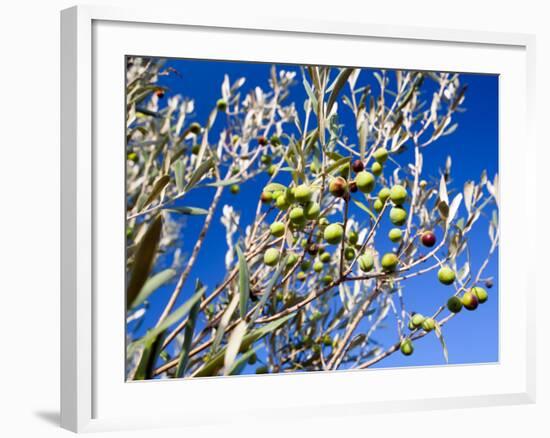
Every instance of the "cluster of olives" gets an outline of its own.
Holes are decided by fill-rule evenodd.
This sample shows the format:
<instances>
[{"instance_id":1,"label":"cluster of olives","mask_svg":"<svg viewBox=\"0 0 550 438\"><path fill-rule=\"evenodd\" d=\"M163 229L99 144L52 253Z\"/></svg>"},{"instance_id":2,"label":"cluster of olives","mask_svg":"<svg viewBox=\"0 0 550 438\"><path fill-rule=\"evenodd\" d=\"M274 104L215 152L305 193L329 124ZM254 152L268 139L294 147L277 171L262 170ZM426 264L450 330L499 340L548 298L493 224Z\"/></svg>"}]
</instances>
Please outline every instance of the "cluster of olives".
<instances>
[{"instance_id":1,"label":"cluster of olives","mask_svg":"<svg viewBox=\"0 0 550 438\"><path fill-rule=\"evenodd\" d=\"M434 319L430 317L425 317L419 313L414 313L410 319L408 326L410 330L415 330L421 328L425 331L429 332L435 329L436 323Z\"/></svg>"},{"instance_id":2,"label":"cluster of olives","mask_svg":"<svg viewBox=\"0 0 550 438\"><path fill-rule=\"evenodd\" d=\"M296 187L285 187L278 184L266 187L261 194L261 201L266 204L272 204L280 210L289 210L289 226L291 230L303 230L309 221L318 220L320 213L320 205L312 199L314 193L311 187L305 184L300 185ZM264 263L269 266L274 266L280 261L280 251L274 248L269 248L264 254ZM284 222L277 221L270 224L270 234L275 237L281 237L285 234L286 226Z\"/></svg>"},{"instance_id":3,"label":"cluster of olives","mask_svg":"<svg viewBox=\"0 0 550 438\"><path fill-rule=\"evenodd\" d=\"M463 307L470 311L475 310L479 304L485 303L488 299L488 293L483 287L476 286L464 293L462 297L452 296L447 302L447 307L450 312L455 314L461 311ZM409 320L408 327L411 330L422 329L426 332L430 332L436 328L436 321L430 317L425 317L418 313L414 313ZM400 350L404 355L411 355L414 350L413 342L410 338L406 338L401 341Z\"/></svg>"},{"instance_id":4,"label":"cluster of olives","mask_svg":"<svg viewBox=\"0 0 550 438\"><path fill-rule=\"evenodd\" d=\"M346 179L341 176L332 179L329 185L329 191L334 196L348 198L350 192L353 193L359 191L363 193L370 193L374 190L376 183L376 177L382 174L383 170L383 165L388 157L388 152L386 148L378 148L373 154L375 161L371 167L370 172L365 170L364 163L359 159L354 161L351 165L352 170L355 172L355 179L348 183Z\"/></svg>"},{"instance_id":5,"label":"cluster of olives","mask_svg":"<svg viewBox=\"0 0 550 438\"><path fill-rule=\"evenodd\" d=\"M429 332L435 329L436 325L436 321L430 317L425 317L419 313L414 313L409 320L408 327L411 330L423 329L424 331ZM411 339L407 337L402 340L400 345L400 349L401 353L407 356L411 355L414 351L414 347L413 343Z\"/></svg>"},{"instance_id":6,"label":"cluster of olives","mask_svg":"<svg viewBox=\"0 0 550 438\"><path fill-rule=\"evenodd\" d=\"M487 291L483 288L478 286L474 286L468 291L464 293L462 297L452 296L447 302L447 307L450 312L455 313L460 312L463 307L470 311L475 310L479 304L485 303L488 299L488 295Z\"/></svg>"}]
</instances>

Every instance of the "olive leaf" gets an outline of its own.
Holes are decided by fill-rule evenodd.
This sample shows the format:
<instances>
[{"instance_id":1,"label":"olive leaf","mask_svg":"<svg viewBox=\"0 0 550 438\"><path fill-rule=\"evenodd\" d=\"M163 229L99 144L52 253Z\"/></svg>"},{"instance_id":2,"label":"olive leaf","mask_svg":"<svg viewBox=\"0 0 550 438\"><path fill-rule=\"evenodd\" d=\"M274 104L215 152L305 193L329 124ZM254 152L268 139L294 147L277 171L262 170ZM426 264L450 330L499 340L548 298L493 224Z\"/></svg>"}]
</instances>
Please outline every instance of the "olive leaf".
<instances>
[{"instance_id":1,"label":"olive leaf","mask_svg":"<svg viewBox=\"0 0 550 438\"><path fill-rule=\"evenodd\" d=\"M141 304L156 290L160 287L168 282L173 278L176 273L175 269L166 269L147 279L147 280L141 289L139 293L135 299L131 304L129 308L134 308Z\"/></svg>"},{"instance_id":2,"label":"olive leaf","mask_svg":"<svg viewBox=\"0 0 550 438\"><path fill-rule=\"evenodd\" d=\"M327 91L332 91L328 99L326 113L330 114L332 108L337 98L343 87L346 83L351 74L355 69L351 68L345 68L340 71L337 77Z\"/></svg>"},{"instance_id":3,"label":"olive leaf","mask_svg":"<svg viewBox=\"0 0 550 438\"><path fill-rule=\"evenodd\" d=\"M199 290L192 295L187 301L171 313L158 325L149 331L140 339L134 342L137 344L143 344L148 345L158 337L160 333L161 333L180 320L192 310L193 306L200 300L206 289L203 285Z\"/></svg>"},{"instance_id":4,"label":"olive leaf","mask_svg":"<svg viewBox=\"0 0 550 438\"><path fill-rule=\"evenodd\" d=\"M161 193L170 181L170 175L164 175L157 179L154 184L151 192L146 199L141 207L142 209L148 207Z\"/></svg>"},{"instance_id":5,"label":"olive leaf","mask_svg":"<svg viewBox=\"0 0 550 438\"><path fill-rule=\"evenodd\" d=\"M310 85L304 77L303 82L303 84L307 94L311 103L311 105L316 115L317 113L317 109L318 105L317 100L312 89Z\"/></svg>"},{"instance_id":6,"label":"olive leaf","mask_svg":"<svg viewBox=\"0 0 550 438\"><path fill-rule=\"evenodd\" d=\"M191 190L196 184L212 167L214 163L213 157L201 163L191 176L187 184L184 189L185 192Z\"/></svg>"},{"instance_id":7,"label":"olive leaf","mask_svg":"<svg viewBox=\"0 0 550 438\"><path fill-rule=\"evenodd\" d=\"M357 200L352 198L352 199L354 203L355 204L364 211L368 213L371 217L372 219L376 221L377 217L368 207L361 202Z\"/></svg>"},{"instance_id":8,"label":"olive leaf","mask_svg":"<svg viewBox=\"0 0 550 438\"><path fill-rule=\"evenodd\" d=\"M212 345L211 350L212 352L216 352L220 344L224 334L227 326L233 314L239 303L240 299L239 295L235 295L230 302L222 316L218 325Z\"/></svg>"},{"instance_id":9,"label":"olive leaf","mask_svg":"<svg viewBox=\"0 0 550 438\"><path fill-rule=\"evenodd\" d=\"M245 335L247 328L247 323L243 320L238 323L231 333L227 345L224 356L224 363L225 375L229 374L232 368L237 355L241 346L242 341Z\"/></svg>"},{"instance_id":10,"label":"olive leaf","mask_svg":"<svg viewBox=\"0 0 550 438\"><path fill-rule=\"evenodd\" d=\"M159 242L161 237L163 225L162 216L158 214L155 219L149 226L140 241L134 257L134 261L127 289L126 300L128 310L133 302L134 302L146 281L148 277L156 255Z\"/></svg>"},{"instance_id":11,"label":"olive leaf","mask_svg":"<svg viewBox=\"0 0 550 438\"><path fill-rule=\"evenodd\" d=\"M443 350L443 354L446 362L447 364L449 362L448 357L448 352L447 348L442 332L441 327L437 321L433 321L435 322L435 333L441 344Z\"/></svg>"},{"instance_id":12,"label":"olive leaf","mask_svg":"<svg viewBox=\"0 0 550 438\"><path fill-rule=\"evenodd\" d=\"M186 215L206 215L208 212L208 210L202 208L194 207L185 206L181 207L174 207L165 209L165 211Z\"/></svg>"},{"instance_id":13,"label":"olive leaf","mask_svg":"<svg viewBox=\"0 0 550 438\"><path fill-rule=\"evenodd\" d=\"M290 314L269 323L255 330L244 336L240 345L239 352L245 352L254 342L275 331L291 318L295 317L295 313ZM194 377L212 376L223 366L225 354L225 347L221 351L216 354L201 368L194 374Z\"/></svg>"},{"instance_id":14,"label":"olive leaf","mask_svg":"<svg viewBox=\"0 0 550 438\"><path fill-rule=\"evenodd\" d=\"M239 281L240 303L240 315L243 320L246 315L248 303L250 292L250 284L249 271L246 259L239 246L237 246L236 249L238 257L239 265Z\"/></svg>"},{"instance_id":15,"label":"olive leaf","mask_svg":"<svg viewBox=\"0 0 550 438\"><path fill-rule=\"evenodd\" d=\"M152 378L155 364L162 350L162 345L166 336L166 330L159 334L161 335L154 338L148 339L145 343L140 359L133 377L134 380L144 380Z\"/></svg>"},{"instance_id":16,"label":"olive leaf","mask_svg":"<svg viewBox=\"0 0 550 438\"><path fill-rule=\"evenodd\" d=\"M200 307L200 302L198 299L193 305L189 313L188 319L185 325L184 334L184 338L176 370L176 377L180 378L184 376L187 366L195 327L198 314ZM203 287L199 280L197 280L195 289L197 293Z\"/></svg>"},{"instance_id":17,"label":"olive leaf","mask_svg":"<svg viewBox=\"0 0 550 438\"><path fill-rule=\"evenodd\" d=\"M454 198L450 205L448 214L447 219L446 218L448 225L454 219L462 201L463 197L462 193L458 193Z\"/></svg>"},{"instance_id":18,"label":"olive leaf","mask_svg":"<svg viewBox=\"0 0 550 438\"><path fill-rule=\"evenodd\" d=\"M183 160L179 159L172 164L172 168L174 172L174 174L176 185L178 192L182 192L184 188L184 183L183 179L184 175L184 165Z\"/></svg>"}]
</instances>

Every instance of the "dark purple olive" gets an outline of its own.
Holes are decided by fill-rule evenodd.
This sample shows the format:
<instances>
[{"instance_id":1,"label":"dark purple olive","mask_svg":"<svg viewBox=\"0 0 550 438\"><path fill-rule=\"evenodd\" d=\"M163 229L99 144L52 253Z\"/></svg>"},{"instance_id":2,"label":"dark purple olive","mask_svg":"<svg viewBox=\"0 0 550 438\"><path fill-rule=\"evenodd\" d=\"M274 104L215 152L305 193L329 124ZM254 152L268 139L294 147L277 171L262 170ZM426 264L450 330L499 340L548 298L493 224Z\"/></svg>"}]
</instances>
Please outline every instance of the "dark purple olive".
<instances>
[{"instance_id":1,"label":"dark purple olive","mask_svg":"<svg viewBox=\"0 0 550 438\"><path fill-rule=\"evenodd\" d=\"M427 247L432 247L435 245L436 241L436 237L434 233L430 231L427 231L422 234L421 240L423 245Z\"/></svg>"}]
</instances>

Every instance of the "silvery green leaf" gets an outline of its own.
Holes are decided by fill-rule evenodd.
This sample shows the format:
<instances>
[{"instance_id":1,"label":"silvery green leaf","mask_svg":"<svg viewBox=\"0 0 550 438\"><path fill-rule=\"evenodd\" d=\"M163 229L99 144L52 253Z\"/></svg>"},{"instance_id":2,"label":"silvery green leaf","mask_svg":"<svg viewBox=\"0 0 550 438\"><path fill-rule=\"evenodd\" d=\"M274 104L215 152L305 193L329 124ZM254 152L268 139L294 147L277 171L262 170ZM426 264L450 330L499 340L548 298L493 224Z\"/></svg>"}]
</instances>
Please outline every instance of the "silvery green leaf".
<instances>
[{"instance_id":1,"label":"silvery green leaf","mask_svg":"<svg viewBox=\"0 0 550 438\"><path fill-rule=\"evenodd\" d=\"M224 334L227 326L233 314L239 303L239 295L235 294L226 309L217 327L213 343L211 349L214 353L218 349Z\"/></svg>"},{"instance_id":2,"label":"silvery green leaf","mask_svg":"<svg viewBox=\"0 0 550 438\"><path fill-rule=\"evenodd\" d=\"M232 369L233 364L241 346L242 341L247 329L247 325L246 321L240 321L237 325L233 330L229 338L224 357L224 361L225 375L228 375Z\"/></svg>"},{"instance_id":3,"label":"silvery green leaf","mask_svg":"<svg viewBox=\"0 0 550 438\"><path fill-rule=\"evenodd\" d=\"M184 190L187 192L195 186L197 182L199 182L202 177L210 170L214 163L212 157L199 165L190 178Z\"/></svg>"},{"instance_id":4,"label":"silvery green leaf","mask_svg":"<svg viewBox=\"0 0 550 438\"><path fill-rule=\"evenodd\" d=\"M467 181L464 185L464 191L463 189L464 197L464 201L466 209L469 215L471 212L471 210L473 195L475 184L471 181Z\"/></svg>"},{"instance_id":5,"label":"silvery green leaf","mask_svg":"<svg viewBox=\"0 0 550 438\"><path fill-rule=\"evenodd\" d=\"M148 332L140 339L135 343L144 344L148 344L156 339L158 335L180 320L186 315L187 315L197 301L199 301L206 289L205 287L201 287L196 293L183 304L171 313L158 325Z\"/></svg>"},{"instance_id":6,"label":"silvery green leaf","mask_svg":"<svg viewBox=\"0 0 550 438\"><path fill-rule=\"evenodd\" d=\"M141 304L156 290L160 287L168 282L173 278L176 273L175 269L166 269L160 272L159 272L148 279L147 280L141 289L138 295L132 303L131 302L130 308L134 308Z\"/></svg>"},{"instance_id":7,"label":"silvery green leaf","mask_svg":"<svg viewBox=\"0 0 550 438\"><path fill-rule=\"evenodd\" d=\"M449 201L447 191L447 187L446 182L444 176L442 176L440 180L439 191L439 199L446 204L449 205Z\"/></svg>"},{"instance_id":8,"label":"silvery green leaf","mask_svg":"<svg viewBox=\"0 0 550 438\"><path fill-rule=\"evenodd\" d=\"M246 259L239 246L237 246L236 249L238 257L239 265L239 283L240 305L240 315L243 320L247 314L248 301L250 293L250 283L249 270L248 265Z\"/></svg>"},{"instance_id":9,"label":"silvery green leaf","mask_svg":"<svg viewBox=\"0 0 550 438\"><path fill-rule=\"evenodd\" d=\"M173 213L181 214L186 215L205 215L209 212L205 209L199 208L198 207L182 206L183 207L178 207L168 208L164 210Z\"/></svg>"},{"instance_id":10,"label":"silvery green leaf","mask_svg":"<svg viewBox=\"0 0 550 438\"><path fill-rule=\"evenodd\" d=\"M327 91L331 93L327 105L327 113L330 113L333 105L334 105L339 94L346 83L346 82L352 73L355 69L351 68L342 69L337 77Z\"/></svg>"},{"instance_id":11,"label":"silvery green leaf","mask_svg":"<svg viewBox=\"0 0 550 438\"><path fill-rule=\"evenodd\" d=\"M444 339L443 336L441 328L438 322L436 320L435 322L435 333L440 342L442 347L445 360L446 363L448 363L448 352L446 344Z\"/></svg>"},{"instance_id":12,"label":"silvery green leaf","mask_svg":"<svg viewBox=\"0 0 550 438\"><path fill-rule=\"evenodd\" d=\"M449 213L447 219L447 223L450 223L454 218L458 210L463 197L461 193L460 193L455 196L455 197L451 203L450 207L449 208Z\"/></svg>"},{"instance_id":13,"label":"silvery green leaf","mask_svg":"<svg viewBox=\"0 0 550 438\"><path fill-rule=\"evenodd\" d=\"M184 175L184 167L183 160L179 159L172 164L172 168L174 172L175 179L178 192L182 192L184 188L184 183L183 179Z\"/></svg>"},{"instance_id":14,"label":"silvery green leaf","mask_svg":"<svg viewBox=\"0 0 550 438\"><path fill-rule=\"evenodd\" d=\"M303 84L307 94L311 102L311 105L316 115L317 113L318 103L313 91L310 85L304 76Z\"/></svg>"},{"instance_id":15,"label":"silvery green leaf","mask_svg":"<svg viewBox=\"0 0 550 438\"><path fill-rule=\"evenodd\" d=\"M221 90L222 98L227 101L229 100L230 96L230 85L229 78L227 74L224 74L224 79L222 83Z\"/></svg>"},{"instance_id":16,"label":"silvery green leaf","mask_svg":"<svg viewBox=\"0 0 550 438\"><path fill-rule=\"evenodd\" d=\"M151 191L149 195L146 199L141 208L145 208L148 206L159 196L170 181L170 175L164 175L156 180Z\"/></svg>"}]
</instances>

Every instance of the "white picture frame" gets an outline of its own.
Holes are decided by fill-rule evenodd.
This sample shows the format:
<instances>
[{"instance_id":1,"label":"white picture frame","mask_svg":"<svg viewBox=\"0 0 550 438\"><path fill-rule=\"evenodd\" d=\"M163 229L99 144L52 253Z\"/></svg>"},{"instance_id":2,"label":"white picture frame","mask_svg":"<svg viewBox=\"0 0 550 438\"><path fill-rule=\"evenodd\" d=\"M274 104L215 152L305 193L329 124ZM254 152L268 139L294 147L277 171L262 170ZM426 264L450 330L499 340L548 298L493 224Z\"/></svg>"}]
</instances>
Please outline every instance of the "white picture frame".
<instances>
[{"instance_id":1,"label":"white picture frame","mask_svg":"<svg viewBox=\"0 0 550 438\"><path fill-rule=\"evenodd\" d=\"M522 157L513 156L512 144L522 141L522 155L534 155L534 36L528 35L347 23L281 19L238 14L230 19L214 15L192 17L184 11L155 9L146 11L105 7L79 6L62 11L61 16L61 191L61 426L76 432L188 425L231 421L240 417L269 418L276 416L288 418L380 412L415 409L531 403L535 396L535 312L536 274L533 268L513 255L535 249L535 232L521 241L509 237L521 223L536 229L536 214L506 203L506 198L522 193L526 205L534 205L535 173ZM412 52L417 58L415 68L497 73L501 75L500 161L502 208L502 245L500 272L503 279L500 331L501 343L499 364L410 368L357 372L314 373L282 376L254 376L162 382L124 383L122 362L124 330L124 297L105 297L105 285L123 286L124 272L117 258L107 261L109 253L119 258L117 238L123 248L122 230L110 225L124 218L120 202L124 178L123 156L100 148L106 139L123 142L124 99L121 54L259 60L310 63L349 65L350 55L343 47L371 47L374 61L370 66L412 68ZM224 401L227 394L269 391L272 399L260 407L244 396L237 396L229 407ZM193 49L158 44L162 35L193 37ZM184 385L187 394L193 394L192 403L181 403L176 407L146 401L162 398L172 402ZM270 54L259 53L259 44L237 44L251 35L272 44ZM285 392L294 389L310 395L282 403ZM441 386L441 382L459 379L469 374L473 383ZM229 39L238 50L226 52L221 41ZM216 401L209 400L207 413L205 395L216 391ZM516 302L513 309L507 296L514 289ZM458 57L453 60L446 52L455 50ZM108 117L99 109L113 107ZM368 393L355 389L368 384ZM301 41L295 50L290 40ZM327 389L332 389L330 401L326 397ZM509 177L514 165L515 181ZM388 390L389 380L396 383ZM364 65L362 59L352 65ZM144 407L132 402L139 399Z\"/></svg>"}]
</instances>

